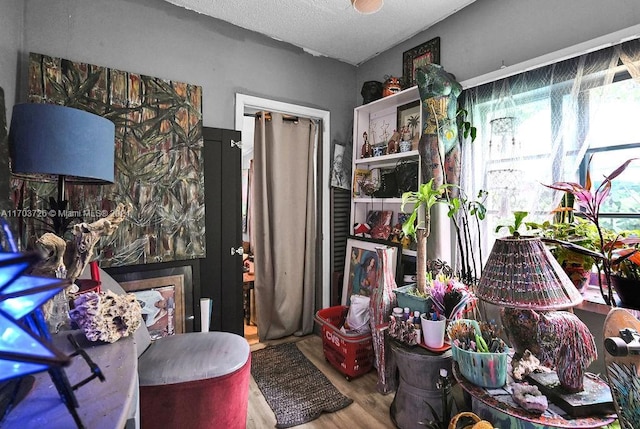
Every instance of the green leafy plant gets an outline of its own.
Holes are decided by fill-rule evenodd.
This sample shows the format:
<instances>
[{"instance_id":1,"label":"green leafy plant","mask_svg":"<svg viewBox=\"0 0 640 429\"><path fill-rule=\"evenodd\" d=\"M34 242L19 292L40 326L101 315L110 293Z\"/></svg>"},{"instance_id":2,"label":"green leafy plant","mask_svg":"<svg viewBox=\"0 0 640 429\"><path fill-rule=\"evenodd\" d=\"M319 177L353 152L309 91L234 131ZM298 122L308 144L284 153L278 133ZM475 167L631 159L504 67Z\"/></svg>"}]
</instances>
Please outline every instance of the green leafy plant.
<instances>
[{"instance_id":1,"label":"green leafy plant","mask_svg":"<svg viewBox=\"0 0 640 429\"><path fill-rule=\"evenodd\" d=\"M458 188L458 197L447 198L447 204L449 209L447 215L452 221L456 234L456 241L460 257L460 270L459 277L468 284L474 283L480 276L480 269L482 262L482 247L478 245L474 247L472 243L472 226L476 233L478 238L478 243L480 243L480 221L485 220L487 210L485 204L488 192L481 189L477 195L477 199L473 200L466 198L462 189ZM474 248L478 252L477 259L474 252Z\"/></svg>"},{"instance_id":2,"label":"green leafy plant","mask_svg":"<svg viewBox=\"0 0 640 429\"><path fill-rule=\"evenodd\" d=\"M416 235L416 228L421 226L422 223L416 222L421 209L425 210L425 228L429 229L430 213L431 207L438 203L443 203L442 198L448 189L454 185L445 184L435 187L433 178L428 182L420 185L417 191L403 192L402 199L401 209L404 213L405 204L413 204L414 207L409 217L402 225L402 229L404 234L415 239Z\"/></svg>"},{"instance_id":3,"label":"green leafy plant","mask_svg":"<svg viewBox=\"0 0 640 429\"><path fill-rule=\"evenodd\" d=\"M554 222L546 221L542 223L526 222L527 229L531 231L534 235L539 236L549 243L549 240L554 240L568 242L585 248L594 252L598 252L601 247L600 240L597 229L594 224L577 216L572 222ZM561 244L552 245L550 251L561 265L566 261L581 263L585 269L589 269L593 266L594 262L593 256L577 252ZM614 238L615 234L611 231L604 228L602 230L605 240Z\"/></svg>"},{"instance_id":4,"label":"green leafy plant","mask_svg":"<svg viewBox=\"0 0 640 429\"><path fill-rule=\"evenodd\" d=\"M516 236L520 235L520 231L521 227L525 225L523 221L526 216L528 216L528 212L522 211L514 211L514 224L506 224L498 225L495 229L495 233L499 232L503 228L508 228L509 232L511 236Z\"/></svg>"},{"instance_id":5,"label":"green leafy plant","mask_svg":"<svg viewBox=\"0 0 640 429\"><path fill-rule=\"evenodd\" d=\"M587 167L587 174L584 186L574 182L557 182L546 186L553 189L574 194L576 204L582 209L580 213L596 227L599 241L599 248L597 253L580 246L565 242L561 243L572 250L595 257L598 271L604 273L607 289L606 294L599 276L598 276L601 295L608 305L615 305L611 281L611 276L615 268L625 261L633 264L637 259L638 249L634 247L640 242L639 237L624 237L618 234L614 240L606 240L605 228L600 225L600 207L610 194L613 180L620 175L635 158L631 158L626 161L607 176L597 188L592 191L592 184L588 166Z\"/></svg>"},{"instance_id":6,"label":"green leafy plant","mask_svg":"<svg viewBox=\"0 0 640 429\"><path fill-rule=\"evenodd\" d=\"M458 108L456 113L456 117L457 125L459 130L465 138L471 138L471 142L475 141L477 134L477 128L474 126L466 119L468 115L468 111L462 108Z\"/></svg>"}]
</instances>

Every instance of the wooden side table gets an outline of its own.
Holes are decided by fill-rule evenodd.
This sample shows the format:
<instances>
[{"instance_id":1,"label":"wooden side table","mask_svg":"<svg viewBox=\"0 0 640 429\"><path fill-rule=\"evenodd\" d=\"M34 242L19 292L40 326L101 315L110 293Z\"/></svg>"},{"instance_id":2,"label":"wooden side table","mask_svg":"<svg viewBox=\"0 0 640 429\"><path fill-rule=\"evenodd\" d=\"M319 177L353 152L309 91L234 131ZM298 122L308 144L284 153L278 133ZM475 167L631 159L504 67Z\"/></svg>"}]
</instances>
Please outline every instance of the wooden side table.
<instances>
[{"instance_id":1,"label":"wooden side table","mask_svg":"<svg viewBox=\"0 0 640 429\"><path fill-rule=\"evenodd\" d=\"M389 343L397 365L399 374L399 385L390 408L390 414L393 421L399 429L425 429L419 422L433 418L425 402L429 403L440 416L442 415L442 402L441 393L437 386L440 375L440 369L445 369L451 375L452 355L451 350L441 353L436 353L419 346L409 346L389 337Z\"/></svg>"}]
</instances>

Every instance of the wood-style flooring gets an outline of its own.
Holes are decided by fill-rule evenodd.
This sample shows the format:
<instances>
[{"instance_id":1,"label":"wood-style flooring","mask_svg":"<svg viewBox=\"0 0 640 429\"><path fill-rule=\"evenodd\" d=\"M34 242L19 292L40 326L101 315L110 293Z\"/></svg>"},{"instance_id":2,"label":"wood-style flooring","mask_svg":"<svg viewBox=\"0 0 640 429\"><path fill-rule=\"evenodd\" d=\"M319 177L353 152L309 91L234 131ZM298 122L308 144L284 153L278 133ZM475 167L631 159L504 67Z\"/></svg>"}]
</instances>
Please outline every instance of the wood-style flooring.
<instances>
[{"instance_id":1,"label":"wood-style flooring","mask_svg":"<svg viewBox=\"0 0 640 429\"><path fill-rule=\"evenodd\" d=\"M349 381L326 361L322 349L322 340L317 334L303 337L289 337L283 340L271 341L266 344L258 343L251 345L252 352L270 345L284 342L297 341L299 348L306 357L327 376L337 389L354 401L351 405L337 412L323 414L314 421L296 427L296 429L356 429L360 428L375 429L384 429L395 428L389 414L389 410L394 394L382 395L376 391L377 374L374 370L358 378ZM255 381L251 377L248 408L247 429L266 429L275 427L276 421L274 414L261 393Z\"/></svg>"}]
</instances>

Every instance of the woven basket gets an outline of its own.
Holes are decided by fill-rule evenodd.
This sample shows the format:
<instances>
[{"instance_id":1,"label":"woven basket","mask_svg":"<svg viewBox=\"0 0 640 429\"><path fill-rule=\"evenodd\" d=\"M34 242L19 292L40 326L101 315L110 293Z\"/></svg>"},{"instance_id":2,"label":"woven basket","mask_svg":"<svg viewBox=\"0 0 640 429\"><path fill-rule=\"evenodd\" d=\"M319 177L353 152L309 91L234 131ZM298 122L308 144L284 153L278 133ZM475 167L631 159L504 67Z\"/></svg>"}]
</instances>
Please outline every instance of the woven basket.
<instances>
[{"instance_id":1,"label":"woven basket","mask_svg":"<svg viewBox=\"0 0 640 429\"><path fill-rule=\"evenodd\" d=\"M487 421L482 419L472 412L461 412L452 418L449 424L448 429L493 429L493 425Z\"/></svg>"}]
</instances>

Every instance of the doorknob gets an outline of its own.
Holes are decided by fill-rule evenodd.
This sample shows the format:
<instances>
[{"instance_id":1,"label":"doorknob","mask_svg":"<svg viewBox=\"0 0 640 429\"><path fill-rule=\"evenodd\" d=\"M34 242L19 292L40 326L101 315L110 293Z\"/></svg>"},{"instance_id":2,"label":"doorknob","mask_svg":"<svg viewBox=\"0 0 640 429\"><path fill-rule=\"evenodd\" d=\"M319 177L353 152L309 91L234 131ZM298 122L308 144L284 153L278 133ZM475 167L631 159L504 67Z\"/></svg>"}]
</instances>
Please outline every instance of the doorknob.
<instances>
[{"instance_id":1,"label":"doorknob","mask_svg":"<svg viewBox=\"0 0 640 429\"><path fill-rule=\"evenodd\" d=\"M242 141L234 141L232 138L230 142L231 143L231 147L236 147L241 149L242 147Z\"/></svg>"},{"instance_id":2,"label":"doorknob","mask_svg":"<svg viewBox=\"0 0 640 429\"><path fill-rule=\"evenodd\" d=\"M232 246L231 250L231 255L233 256L235 254L242 255L244 254L242 245L236 249L235 250Z\"/></svg>"}]
</instances>

